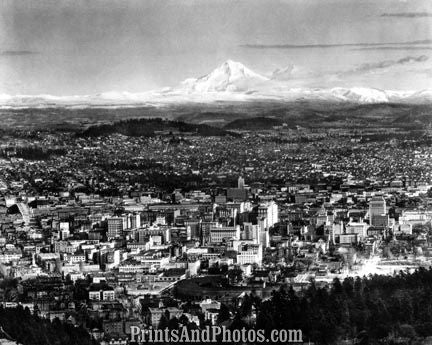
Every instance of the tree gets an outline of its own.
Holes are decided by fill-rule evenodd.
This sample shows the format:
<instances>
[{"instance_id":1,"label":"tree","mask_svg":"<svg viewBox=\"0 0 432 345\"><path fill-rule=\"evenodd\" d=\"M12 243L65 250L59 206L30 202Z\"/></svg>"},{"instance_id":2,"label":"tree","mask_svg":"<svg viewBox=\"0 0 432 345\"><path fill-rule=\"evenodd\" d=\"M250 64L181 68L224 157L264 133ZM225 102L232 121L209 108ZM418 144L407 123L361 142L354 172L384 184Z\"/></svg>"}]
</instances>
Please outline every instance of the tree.
<instances>
[{"instance_id":1,"label":"tree","mask_svg":"<svg viewBox=\"0 0 432 345\"><path fill-rule=\"evenodd\" d=\"M230 313L229 309L226 305L222 303L220 308L218 317L217 322L218 324L228 320L230 319Z\"/></svg>"},{"instance_id":2,"label":"tree","mask_svg":"<svg viewBox=\"0 0 432 345\"><path fill-rule=\"evenodd\" d=\"M413 326L409 324L401 324L399 328L399 332L398 332L401 337L405 337L410 339L414 339L417 335L415 330Z\"/></svg>"},{"instance_id":3,"label":"tree","mask_svg":"<svg viewBox=\"0 0 432 345\"><path fill-rule=\"evenodd\" d=\"M236 268L228 270L227 275L228 279L230 284L234 284L239 283L242 279L243 273L241 269L239 268Z\"/></svg>"},{"instance_id":4,"label":"tree","mask_svg":"<svg viewBox=\"0 0 432 345\"><path fill-rule=\"evenodd\" d=\"M165 313L164 314L163 313L159 322L158 327L160 329L164 329L168 327L168 323L169 321Z\"/></svg>"},{"instance_id":5,"label":"tree","mask_svg":"<svg viewBox=\"0 0 432 345\"><path fill-rule=\"evenodd\" d=\"M167 327L171 330L178 329L179 327L179 320L175 317L171 318L168 322L168 323Z\"/></svg>"}]
</instances>

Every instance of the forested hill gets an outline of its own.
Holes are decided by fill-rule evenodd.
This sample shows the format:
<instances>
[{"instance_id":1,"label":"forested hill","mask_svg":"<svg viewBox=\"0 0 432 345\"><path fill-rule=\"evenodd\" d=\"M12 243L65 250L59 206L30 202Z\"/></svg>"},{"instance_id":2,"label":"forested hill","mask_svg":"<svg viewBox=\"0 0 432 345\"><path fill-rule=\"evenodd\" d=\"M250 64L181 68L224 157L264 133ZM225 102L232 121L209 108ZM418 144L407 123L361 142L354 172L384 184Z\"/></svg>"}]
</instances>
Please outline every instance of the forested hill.
<instances>
[{"instance_id":1,"label":"forested hill","mask_svg":"<svg viewBox=\"0 0 432 345\"><path fill-rule=\"evenodd\" d=\"M254 118L237 119L225 125L224 129L230 130L234 129L243 130L256 130L271 129L275 126L280 126L285 122L280 119L269 117L252 117Z\"/></svg>"},{"instance_id":2,"label":"forested hill","mask_svg":"<svg viewBox=\"0 0 432 345\"><path fill-rule=\"evenodd\" d=\"M97 343L93 341L88 333L84 328L78 327L62 322L56 319L52 322L48 319L40 318L31 314L29 310L21 307L10 309L5 309L0 305L0 324L2 331L1 337L5 337L15 341L20 344L27 345L96 345Z\"/></svg>"},{"instance_id":3,"label":"forested hill","mask_svg":"<svg viewBox=\"0 0 432 345\"><path fill-rule=\"evenodd\" d=\"M188 133L193 133L200 136L226 136L224 135L239 136L237 134L218 128L202 124L191 124L179 121L171 121L158 118L154 118L150 119L132 119L101 125L92 126L81 133L81 136L91 136L91 137L107 135L118 133L128 136L143 136L150 137L155 135L159 132Z\"/></svg>"},{"instance_id":4,"label":"forested hill","mask_svg":"<svg viewBox=\"0 0 432 345\"><path fill-rule=\"evenodd\" d=\"M352 343L363 344L421 344L425 343L425 338L432 336L432 269L425 269L421 268L413 274L401 273L396 276L375 276L367 278L347 278L343 281L335 280L332 287L328 289L311 287L304 293L300 295L296 293L291 289L282 289L274 293L270 300L262 302L258 307L257 329L301 329L303 333L303 340L321 344L337 344L347 339Z\"/></svg>"}]
</instances>

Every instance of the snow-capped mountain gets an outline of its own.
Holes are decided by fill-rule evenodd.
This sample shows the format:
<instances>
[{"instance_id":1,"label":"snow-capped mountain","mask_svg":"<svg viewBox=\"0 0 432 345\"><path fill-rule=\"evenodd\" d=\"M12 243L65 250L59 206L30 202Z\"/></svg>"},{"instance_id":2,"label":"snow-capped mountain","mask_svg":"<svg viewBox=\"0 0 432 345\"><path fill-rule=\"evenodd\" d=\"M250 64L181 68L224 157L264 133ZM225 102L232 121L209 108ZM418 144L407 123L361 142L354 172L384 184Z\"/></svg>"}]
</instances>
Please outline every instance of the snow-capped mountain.
<instances>
[{"instance_id":1,"label":"snow-capped mountain","mask_svg":"<svg viewBox=\"0 0 432 345\"><path fill-rule=\"evenodd\" d=\"M155 106L180 103L197 102L201 103L219 101L244 101L271 100L288 102L299 101L320 101L350 103L432 103L432 90L412 91L394 91L363 87L321 89L317 88L290 88L289 83L290 69L278 70L268 77L259 74L251 70L242 64L231 60L227 61L205 76L187 79L177 87L139 93L123 92L108 92L92 95L55 96L49 95L10 95L0 94L0 108L63 107L117 107L150 105Z\"/></svg>"},{"instance_id":2,"label":"snow-capped mountain","mask_svg":"<svg viewBox=\"0 0 432 345\"><path fill-rule=\"evenodd\" d=\"M389 102L389 97L385 91L371 88L364 88L356 87L348 89L344 88L334 88L329 90L330 95L341 101L349 102L362 103L385 103Z\"/></svg>"},{"instance_id":3,"label":"snow-capped mountain","mask_svg":"<svg viewBox=\"0 0 432 345\"><path fill-rule=\"evenodd\" d=\"M181 88L189 92L200 92L204 93L211 92L250 92L255 90L253 89L269 79L256 73L246 67L242 64L228 59L227 61L207 75L199 78L193 78L187 79L182 83Z\"/></svg>"},{"instance_id":4,"label":"snow-capped mountain","mask_svg":"<svg viewBox=\"0 0 432 345\"><path fill-rule=\"evenodd\" d=\"M415 103L432 103L432 90L423 90L421 91L420 91L412 93L404 99L408 102Z\"/></svg>"}]
</instances>

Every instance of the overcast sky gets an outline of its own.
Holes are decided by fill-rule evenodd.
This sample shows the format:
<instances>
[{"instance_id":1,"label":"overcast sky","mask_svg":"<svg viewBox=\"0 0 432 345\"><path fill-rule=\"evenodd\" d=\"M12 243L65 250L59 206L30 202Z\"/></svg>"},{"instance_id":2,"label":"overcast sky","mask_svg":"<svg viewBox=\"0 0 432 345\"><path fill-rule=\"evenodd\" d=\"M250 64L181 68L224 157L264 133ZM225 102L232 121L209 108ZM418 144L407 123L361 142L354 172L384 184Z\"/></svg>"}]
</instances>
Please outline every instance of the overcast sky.
<instances>
[{"instance_id":1,"label":"overcast sky","mask_svg":"<svg viewBox=\"0 0 432 345\"><path fill-rule=\"evenodd\" d=\"M69 0L1 0L0 7L0 93L15 94L52 94L56 95L89 94L111 91L125 91L136 92L176 85L186 78L203 76L228 59L241 62L256 72L267 75L278 69L284 69L283 79L293 86L333 87L338 86L366 86L387 89L417 89L432 88L432 0L155 0Z\"/></svg>"}]
</instances>

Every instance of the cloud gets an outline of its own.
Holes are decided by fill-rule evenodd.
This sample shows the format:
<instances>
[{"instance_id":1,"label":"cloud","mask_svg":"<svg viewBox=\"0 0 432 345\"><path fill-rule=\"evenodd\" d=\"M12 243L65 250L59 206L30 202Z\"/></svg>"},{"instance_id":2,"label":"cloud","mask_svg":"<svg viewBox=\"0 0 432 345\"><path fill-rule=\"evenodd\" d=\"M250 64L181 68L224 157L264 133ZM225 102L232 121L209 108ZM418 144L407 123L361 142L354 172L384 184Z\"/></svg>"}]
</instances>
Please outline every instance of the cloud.
<instances>
[{"instance_id":1,"label":"cloud","mask_svg":"<svg viewBox=\"0 0 432 345\"><path fill-rule=\"evenodd\" d=\"M411 64L421 62L427 61L430 57L423 55L416 57L409 56L402 58L398 60L387 60L378 62L370 63L363 64L351 70L344 72L344 74L353 74L373 71L386 69L394 66Z\"/></svg>"},{"instance_id":2,"label":"cloud","mask_svg":"<svg viewBox=\"0 0 432 345\"><path fill-rule=\"evenodd\" d=\"M385 13L381 14L381 17L389 17L408 18L423 18L432 17L432 12L400 12L398 13Z\"/></svg>"},{"instance_id":3,"label":"cloud","mask_svg":"<svg viewBox=\"0 0 432 345\"><path fill-rule=\"evenodd\" d=\"M425 40L420 40L401 42L396 42L380 43L376 42L366 43L349 43L327 44L302 44L298 45L294 44L249 44L241 45L240 47L252 49L298 49L321 48L327 48L350 47L382 47L392 45L398 46L401 45L409 46L409 45L432 44L432 39L427 39Z\"/></svg>"},{"instance_id":4,"label":"cloud","mask_svg":"<svg viewBox=\"0 0 432 345\"><path fill-rule=\"evenodd\" d=\"M38 52L27 50L5 50L1 51L0 49L0 56L22 56L38 54Z\"/></svg>"},{"instance_id":5,"label":"cloud","mask_svg":"<svg viewBox=\"0 0 432 345\"><path fill-rule=\"evenodd\" d=\"M381 47L366 47L352 48L351 50L355 51L378 50L426 50L432 50L432 46L383 46Z\"/></svg>"},{"instance_id":6,"label":"cloud","mask_svg":"<svg viewBox=\"0 0 432 345\"><path fill-rule=\"evenodd\" d=\"M274 80L285 80L290 79L294 70L294 65L290 65L290 66L283 68L278 68L272 72L272 73L270 78Z\"/></svg>"}]
</instances>

